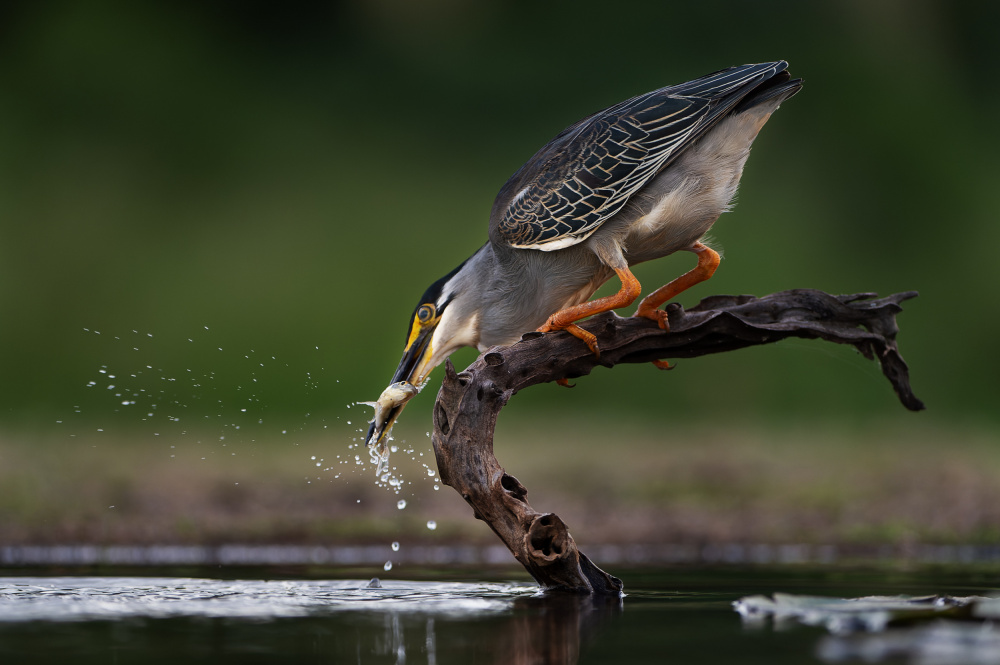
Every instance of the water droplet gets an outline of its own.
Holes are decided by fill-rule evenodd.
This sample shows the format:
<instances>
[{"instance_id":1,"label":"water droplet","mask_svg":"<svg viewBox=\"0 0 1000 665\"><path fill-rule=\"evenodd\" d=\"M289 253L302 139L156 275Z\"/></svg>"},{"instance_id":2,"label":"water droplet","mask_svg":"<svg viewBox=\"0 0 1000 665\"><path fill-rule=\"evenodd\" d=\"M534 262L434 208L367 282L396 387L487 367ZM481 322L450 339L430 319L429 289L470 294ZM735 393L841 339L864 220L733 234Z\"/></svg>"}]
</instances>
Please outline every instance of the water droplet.
<instances>
[{"instance_id":1,"label":"water droplet","mask_svg":"<svg viewBox=\"0 0 1000 665\"><path fill-rule=\"evenodd\" d=\"M389 571L392 569L393 565L391 561L386 561L386 562L383 567L385 571Z\"/></svg>"},{"instance_id":2,"label":"water droplet","mask_svg":"<svg viewBox=\"0 0 1000 665\"><path fill-rule=\"evenodd\" d=\"M428 520L426 524L427 528L430 530L436 530L437 526L437 524L435 520Z\"/></svg>"},{"instance_id":3,"label":"water droplet","mask_svg":"<svg viewBox=\"0 0 1000 665\"><path fill-rule=\"evenodd\" d=\"M391 549L394 551L399 551L400 546L399 542L394 541L391 545Z\"/></svg>"},{"instance_id":4,"label":"water droplet","mask_svg":"<svg viewBox=\"0 0 1000 665\"><path fill-rule=\"evenodd\" d=\"M406 500L402 499L397 502L397 508L401 510L405 508L407 504Z\"/></svg>"},{"instance_id":5,"label":"water droplet","mask_svg":"<svg viewBox=\"0 0 1000 665\"><path fill-rule=\"evenodd\" d=\"M427 470L428 476L433 476L435 475L435 471L432 469L428 468Z\"/></svg>"}]
</instances>

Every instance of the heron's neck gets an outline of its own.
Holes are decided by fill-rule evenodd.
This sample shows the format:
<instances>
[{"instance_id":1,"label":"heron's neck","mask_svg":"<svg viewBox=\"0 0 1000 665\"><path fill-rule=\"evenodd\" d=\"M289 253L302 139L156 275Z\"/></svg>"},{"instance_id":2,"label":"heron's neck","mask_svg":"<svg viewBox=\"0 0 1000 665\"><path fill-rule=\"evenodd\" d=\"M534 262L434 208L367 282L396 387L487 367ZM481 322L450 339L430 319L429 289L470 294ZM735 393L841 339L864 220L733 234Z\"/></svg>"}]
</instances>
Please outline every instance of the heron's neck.
<instances>
[{"instance_id":1,"label":"heron's neck","mask_svg":"<svg viewBox=\"0 0 1000 665\"><path fill-rule=\"evenodd\" d=\"M474 263L475 274L468 277L477 284L472 296L478 300L473 304L479 316L479 349L483 350L495 345L508 345L518 341L523 334L538 327L545 320L537 321L538 313L546 308L541 301L546 297L544 286L537 278L540 273L532 268L532 260L538 252L510 248L488 242L480 249L469 263Z\"/></svg>"}]
</instances>

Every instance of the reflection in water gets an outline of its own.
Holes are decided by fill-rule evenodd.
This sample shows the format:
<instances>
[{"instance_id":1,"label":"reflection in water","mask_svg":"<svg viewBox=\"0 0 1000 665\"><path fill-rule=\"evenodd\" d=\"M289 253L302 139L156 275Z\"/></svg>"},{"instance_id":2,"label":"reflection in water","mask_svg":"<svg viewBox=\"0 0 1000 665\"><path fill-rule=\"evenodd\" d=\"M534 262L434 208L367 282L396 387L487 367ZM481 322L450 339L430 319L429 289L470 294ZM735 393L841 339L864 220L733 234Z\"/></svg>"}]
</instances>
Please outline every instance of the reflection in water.
<instances>
[{"instance_id":1,"label":"reflection in water","mask_svg":"<svg viewBox=\"0 0 1000 665\"><path fill-rule=\"evenodd\" d=\"M801 569L740 570L738 569L630 570L626 577L634 583L624 601L540 593L535 585L388 581L371 586L368 580L241 581L179 578L0 577L0 663L103 665L110 663L175 664L282 663L466 664L473 663L587 663L591 665L663 661L709 663L759 662L771 665L795 665L818 658L827 662L906 658L910 663L1000 663L1000 601L982 597L999 595L976 571L929 575L896 573L888 582L884 572L812 571ZM859 626L859 633L822 635L829 629L778 620L775 630L747 630L731 605L739 598L762 610L773 609L813 616L822 609L840 613L849 604L854 616L834 623L837 627ZM933 605L933 623L869 633L882 611L927 613L927 603ZM883 595L885 599L866 598L864 603L826 598L835 592L842 596ZM961 592L962 596L901 597L913 593ZM795 588L797 596L773 595L773 590ZM981 624L959 615L968 610ZM774 622L770 610L761 626Z\"/></svg>"},{"instance_id":2,"label":"reflection in water","mask_svg":"<svg viewBox=\"0 0 1000 665\"><path fill-rule=\"evenodd\" d=\"M584 596L564 594L540 594L515 598L508 608L488 630L476 631L475 645L477 661L519 665L543 663L557 665L572 665L578 662L581 644L595 636L601 626L621 611L621 599L597 600ZM437 641L451 645L462 641L463 637L456 635L447 615L440 618L440 627L434 616L425 616L422 621L412 620L400 611L383 615L383 630L370 645L359 642L357 651L391 659L399 665L409 662L421 662L425 657L428 665L436 665L438 661Z\"/></svg>"},{"instance_id":3,"label":"reflection in water","mask_svg":"<svg viewBox=\"0 0 1000 665\"><path fill-rule=\"evenodd\" d=\"M582 595L558 593L550 593L544 595L517 599L514 603L514 614L505 631L497 638L498 656L495 662L520 664L537 663L549 663L561 665L570 665L578 661L581 644L595 637L601 627L621 612L622 602L620 598L594 598Z\"/></svg>"},{"instance_id":4,"label":"reflection in water","mask_svg":"<svg viewBox=\"0 0 1000 665\"><path fill-rule=\"evenodd\" d=\"M861 661L872 663L904 659L909 663L924 665L958 664L965 665L994 665L1000 662L1000 631L994 625L944 620L939 620L928 624L890 630L878 633L826 636L819 642L816 654L820 660L830 663L854 662Z\"/></svg>"},{"instance_id":5,"label":"reflection in water","mask_svg":"<svg viewBox=\"0 0 1000 665\"><path fill-rule=\"evenodd\" d=\"M425 644L427 655L428 665L436 665L436 642L434 630L434 618L428 618L426 624L426 639Z\"/></svg>"},{"instance_id":6,"label":"reflection in water","mask_svg":"<svg viewBox=\"0 0 1000 665\"><path fill-rule=\"evenodd\" d=\"M543 663L557 665L572 665L578 662L581 646L596 635L601 626L621 612L621 599L600 599L568 594L539 594L511 598L504 606L505 611L492 614L481 630L467 626L464 630L456 631L457 610L461 606L428 608L430 615L411 609L383 613L381 631L372 635L372 643L366 643L364 631L357 631L357 652L386 658L385 662L401 664L426 661L430 665L438 665L438 641L451 647L466 641L471 643L477 661L519 665ZM463 611L463 619L472 618ZM468 605L469 613L477 611Z\"/></svg>"},{"instance_id":7,"label":"reflection in water","mask_svg":"<svg viewBox=\"0 0 1000 665\"><path fill-rule=\"evenodd\" d=\"M491 630L478 634L476 647L483 661L513 665L539 664L572 665L578 662L581 644L594 637L601 626L621 611L621 599L595 599L585 596L565 594L540 594L515 598ZM438 661L437 651L438 633L433 615L426 617L422 625L415 621L407 621L403 613L393 612L384 616L383 633L375 639L369 652L376 656L389 656L399 665L409 662L418 662L423 655L429 665L436 665ZM455 637L444 617L442 630L443 642L452 643ZM359 651L365 654L367 645L359 644Z\"/></svg>"},{"instance_id":8,"label":"reflection in water","mask_svg":"<svg viewBox=\"0 0 1000 665\"><path fill-rule=\"evenodd\" d=\"M600 599L568 594L541 594L533 584L470 584L391 581L375 586L366 581L234 581L174 578L68 578L0 578L0 654L11 655L14 645L35 656L52 642L53 633L63 633L71 642L108 638L106 627L113 621L115 648L134 648L136 644L162 643L176 649L176 632L190 637L207 631L223 650L216 655L252 651L289 655L318 654L337 662L422 663L471 662L576 664L582 642L590 639L603 624L621 612L621 599Z\"/></svg>"}]
</instances>

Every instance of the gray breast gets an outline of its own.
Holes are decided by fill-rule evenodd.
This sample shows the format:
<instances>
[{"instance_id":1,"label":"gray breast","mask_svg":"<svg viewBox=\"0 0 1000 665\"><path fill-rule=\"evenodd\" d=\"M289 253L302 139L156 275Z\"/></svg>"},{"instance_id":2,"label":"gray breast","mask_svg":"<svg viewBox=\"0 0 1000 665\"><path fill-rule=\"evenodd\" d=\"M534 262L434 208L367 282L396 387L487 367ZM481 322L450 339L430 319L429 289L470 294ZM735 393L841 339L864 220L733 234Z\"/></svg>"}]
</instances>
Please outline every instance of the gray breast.
<instances>
[{"instance_id":1,"label":"gray breast","mask_svg":"<svg viewBox=\"0 0 1000 665\"><path fill-rule=\"evenodd\" d=\"M554 252L515 248L490 243L488 247L492 255L491 282L483 287L481 307L484 320L490 321L490 325L481 332L480 350L497 344L508 345L518 341L523 333L541 326L552 312L589 300L598 287L615 274L585 245L578 245Z\"/></svg>"}]
</instances>

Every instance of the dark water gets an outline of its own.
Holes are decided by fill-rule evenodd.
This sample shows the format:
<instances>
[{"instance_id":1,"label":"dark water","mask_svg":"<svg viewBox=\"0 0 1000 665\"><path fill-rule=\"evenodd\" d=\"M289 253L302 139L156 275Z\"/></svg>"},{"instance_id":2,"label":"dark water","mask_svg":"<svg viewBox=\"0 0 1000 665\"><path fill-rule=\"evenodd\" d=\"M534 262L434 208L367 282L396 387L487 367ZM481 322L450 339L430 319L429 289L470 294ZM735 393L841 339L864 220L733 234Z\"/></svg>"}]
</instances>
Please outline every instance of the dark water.
<instances>
[{"instance_id":1,"label":"dark water","mask_svg":"<svg viewBox=\"0 0 1000 665\"><path fill-rule=\"evenodd\" d=\"M901 594L997 595L1000 579L995 569L906 572L785 569L686 569L614 571L626 580L626 598L601 600L557 594L540 594L528 581L459 581L382 579L382 588L368 588L368 578L276 579L265 571L245 571L240 580L208 577L160 577L16 575L0 578L0 663L134 663L183 662L244 663L271 662L324 663L731 663L791 663L830 662L830 653L848 653L829 649L831 637L822 629L808 626L754 627L743 622L731 602L748 595L778 591L841 597ZM893 662L945 663L917 655Z\"/></svg>"}]
</instances>

